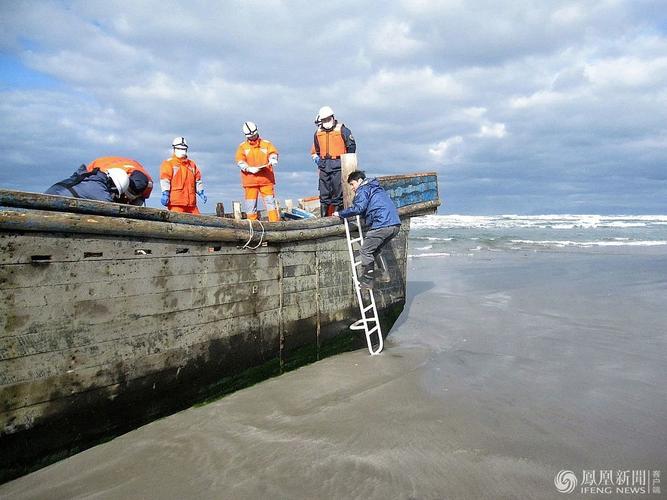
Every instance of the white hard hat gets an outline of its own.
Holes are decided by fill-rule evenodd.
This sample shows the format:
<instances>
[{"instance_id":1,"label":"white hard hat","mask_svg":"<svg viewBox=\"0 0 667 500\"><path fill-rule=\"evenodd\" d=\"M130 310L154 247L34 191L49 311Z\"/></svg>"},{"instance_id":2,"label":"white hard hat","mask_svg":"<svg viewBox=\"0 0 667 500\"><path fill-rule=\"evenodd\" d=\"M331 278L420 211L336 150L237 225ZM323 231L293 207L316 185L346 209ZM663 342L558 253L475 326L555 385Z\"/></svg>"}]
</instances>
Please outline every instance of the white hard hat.
<instances>
[{"instance_id":1,"label":"white hard hat","mask_svg":"<svg viewBox=\"0 0 667 500\"><path fill-rule=\"evenodd\" d=\"M325 106L321 107L317 115L315 122L317 124L319 124L327 118L328 118L334 115L334 112L332 108L328 106Z\"/></svg>"},{"instance_id":2,"label":"white hard hat","mask_svg":"<svg viewBox=\"0 0 667 500\"><path fill-rule=\"evenodd\" d=\"M107 172L107 176L112 180L119 194L127 193L129 185L129 176L123 169L119 168L110 168Z\"/></svg>"},{"instance_id":3,"label":"white hard hat","mask_svg":"<svg viewBox=\"0 0 667 500\"><path fill-rule=\"evenodd\" d=\"M172 140L172 145L175 149L176 147L180 148L184 148L187 149L188 147L186 139L183 137L175 137L173 141Z\"/></svg>"},{"instance_id":4,"label":"white hard hat","mask_svg":"<svg viewBox=\"0 0 667 500\"><path fill-rule=\"evenodd\" d=\"M250 137L258 133L258 131L257 127L255 123L250 121L246 121L243 125L242 130L244 134L246 137Z\"/></svg>"}]
</instances>

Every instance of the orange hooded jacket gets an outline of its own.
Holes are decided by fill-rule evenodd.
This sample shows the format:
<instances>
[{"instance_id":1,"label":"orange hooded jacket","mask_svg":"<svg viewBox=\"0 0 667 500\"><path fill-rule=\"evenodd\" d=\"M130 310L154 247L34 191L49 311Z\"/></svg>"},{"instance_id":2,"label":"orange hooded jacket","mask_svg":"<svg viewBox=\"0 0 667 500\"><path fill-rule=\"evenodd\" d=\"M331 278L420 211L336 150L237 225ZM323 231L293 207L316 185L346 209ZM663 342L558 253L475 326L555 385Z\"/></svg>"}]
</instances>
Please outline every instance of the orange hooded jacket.
<instances>
[{"instance_id":1,"label":"orange hooded jacket","mask_svg":"<svg viewBox=\"0 0 667 500\"><path fill-rule=\"evenodd\" d=\"M190 207L196 207L196 192L203 190L203 184L201 178L201 173L195 162L187 158L179 158L173 156L161 163L160 170L160 181L161 191L170 191L169 206Z\"/></svg>"}]
</instances>

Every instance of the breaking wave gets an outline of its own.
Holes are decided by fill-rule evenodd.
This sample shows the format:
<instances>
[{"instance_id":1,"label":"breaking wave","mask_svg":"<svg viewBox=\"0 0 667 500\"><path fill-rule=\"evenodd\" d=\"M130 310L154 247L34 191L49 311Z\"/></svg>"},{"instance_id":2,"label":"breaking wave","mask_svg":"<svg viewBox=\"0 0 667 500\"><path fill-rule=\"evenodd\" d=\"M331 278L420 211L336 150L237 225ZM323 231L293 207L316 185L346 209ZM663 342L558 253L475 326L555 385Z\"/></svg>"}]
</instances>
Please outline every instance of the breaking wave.
<instances>
[{"instance_id":1,"label":"breaking wave","mask_svg":"<svg viewBox=\"0 0 667 500\"><path fill-rule=\"evenodd\" d=\"M543 240L511 240L512 243L517 243L531 245L562 247L578 247L613 246L656 246L667 245L667 241L595 241L577 241Z\"/></svg>"},{"instance_id":2,"label":"breaking wave","mask_svg":"<svg viewBox=\"0 0 667 500\"><path fill-rule=\"evenodd\" d=\"M430 215L413 219L411 224L413 229L418 228L442 229L465 228L548 228L556 229L593 228L619 228L636 227L667 226L667 215L621 215L613 216L561 214L557 215L535 215L531 216L509 215L485 216L450 215Z\"/></svg>"},{"instance_id":3,"label":"breaking wave","mask_svg":"<svg viewBox=\"0 0 667 500\"><path fill-rule=\"evenodd\" d=\"M410 237L410 256L414 258L479 254L488 251L543 251L563 249L590 249L644 247L667 247L667 215L586 215L558 214L529 216L513 215L481 216L453 215L432 215L412 219Z\"/></svg>"}]
</instances>

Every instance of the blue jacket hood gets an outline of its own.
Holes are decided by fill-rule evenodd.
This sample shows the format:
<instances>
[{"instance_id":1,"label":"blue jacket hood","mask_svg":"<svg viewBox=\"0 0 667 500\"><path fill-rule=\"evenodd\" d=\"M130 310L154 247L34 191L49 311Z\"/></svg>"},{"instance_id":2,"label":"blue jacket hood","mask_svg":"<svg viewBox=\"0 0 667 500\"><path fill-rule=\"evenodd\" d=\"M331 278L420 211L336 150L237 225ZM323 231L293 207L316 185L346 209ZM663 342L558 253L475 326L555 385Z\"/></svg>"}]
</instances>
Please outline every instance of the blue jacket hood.
<instances>
[{"instance_id":1,"label":"blue jacket hood","mask_svg":"<svg viewBox=\"0 0 667 500\"><path fill-rule=\"evenodd\" d=\"M367 226L372 229L376 229L396 225L400 225L400 219L396 208L392 200L376 178L372 178L364 181L357 189L352 206L339 212L340 217L345 218L357 215L364 217Z\"/></svg>"}]
</instances>

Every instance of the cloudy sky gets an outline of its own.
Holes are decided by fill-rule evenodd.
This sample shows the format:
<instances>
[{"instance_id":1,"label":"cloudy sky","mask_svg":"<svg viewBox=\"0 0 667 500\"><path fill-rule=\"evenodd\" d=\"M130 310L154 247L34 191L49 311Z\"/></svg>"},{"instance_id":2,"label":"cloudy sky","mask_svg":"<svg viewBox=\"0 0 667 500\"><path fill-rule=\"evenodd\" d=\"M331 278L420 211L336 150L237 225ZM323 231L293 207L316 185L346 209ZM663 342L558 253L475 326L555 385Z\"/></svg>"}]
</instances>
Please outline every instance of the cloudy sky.
<instances>
[{"instance_id":1,"label":"cloudy sky","mask_svg":"<svg viewBox=\"0 0 667 500\"><path fill-rule=\"evenodd\" d=\"M0 187L40 192L71 173L78 165L106 155L129 156L141 162L157 177L160 162L170 154L172 137L183 134L190 143L190 155L201 167L210 203L203 210L214 211L213 201L228 202L242 198L234 156L244 119L256 121L263 136L273 141L281 153L277 176L279 199L317 195L317 175L309 156L316 111L328 104L356 136L360 166L372 175L438 171L443 213L479 214L610 213L667 213L667 2L642 0L530 1L453 0L359 1L318 2L306 1L3 1L0 21L0 125L4 155L0 168ZM148 206L159 206L159 195L154 194Z\"/></svg>"}]
</instances>

